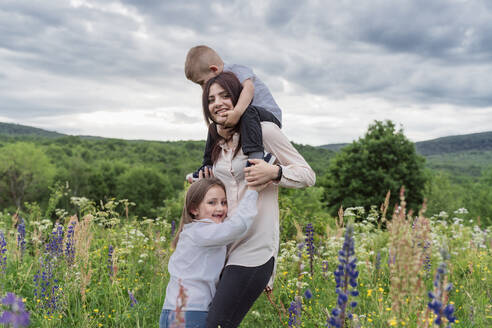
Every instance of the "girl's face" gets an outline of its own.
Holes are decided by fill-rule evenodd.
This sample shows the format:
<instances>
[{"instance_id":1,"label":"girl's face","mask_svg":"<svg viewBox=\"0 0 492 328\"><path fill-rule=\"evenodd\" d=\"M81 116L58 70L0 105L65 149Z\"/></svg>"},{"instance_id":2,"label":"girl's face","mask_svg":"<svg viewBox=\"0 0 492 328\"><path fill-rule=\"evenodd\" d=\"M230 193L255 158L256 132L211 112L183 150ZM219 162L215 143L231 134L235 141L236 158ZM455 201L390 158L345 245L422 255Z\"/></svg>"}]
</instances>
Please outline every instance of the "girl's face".
<instances>
[{"instance_id":1,"label":"girl's face","mask_svg":"<svg viewBox=\"0 0 492 328\"><path fill-rule=\"evenodd\" d=\"M197 209L191 211L197 220L206 219L212 219L215 223L219 223L223 222L224 218L226 217L228 208L226 194L222 187L216 185L210 188L206 193L204 198L200 204Z\"/></svg>"},{"instance_id":2,"label":"girl's face","mask_svg":"<svg viewBox=\"0 0 492 328\"><path fill-rule=\"evenodd\" d=\"M234 108L231 97L228 92L224 89L223 89L219 84L215 83L210 86L208 98L208 108L212 118L215 123L219 124L223 124L227 117L227 113L233 110Z\"/></svg>"}]
</instances>

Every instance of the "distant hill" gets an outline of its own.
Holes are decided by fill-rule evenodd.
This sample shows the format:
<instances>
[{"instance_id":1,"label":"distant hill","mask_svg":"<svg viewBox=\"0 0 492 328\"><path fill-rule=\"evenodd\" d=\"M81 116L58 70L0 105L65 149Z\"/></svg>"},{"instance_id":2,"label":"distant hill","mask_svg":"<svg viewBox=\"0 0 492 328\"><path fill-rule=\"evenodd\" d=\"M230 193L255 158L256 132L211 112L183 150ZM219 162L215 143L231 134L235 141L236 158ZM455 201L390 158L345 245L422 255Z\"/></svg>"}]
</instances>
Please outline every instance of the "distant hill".
<instances>
[{"instance_id":1,"label":"distant hill","mask_svg":"<svg viewBox=\"0 0 492 328\"><path fill-rule=\"evenodd\" d=\"M492 151L492 131L486 132L462 135L450 136L424 141L418 142L415 143L416 149L419 154L426 156L447 154L450 153L458 153L472 151ZM349 144L347 143L340 143L338 144L331 144L320 146L322 148L337 151Z\"/></svg>"},{"instance_id":2,"label":"distant hill","mask_svg":"<svg viewBox=\"0 0 492 328\"><path fill-rule=\"evenodd\" d=\"M447 172L450 176L452 181L459 182L468 177L475 179L481 176L484 171L492 167L492 131L488 132L478 133L463 135L449 136L415 143L417 152L426 158L426 166L433 170ZM319 147L337 152L342 148L348 145L348 143L343 144L330 144Z\"/></svg>"},{"instance_id":3,"label":"distant hill","mask_svg":"<svg viewBox=\"0 0 492 328\"><path fill-rule=\"evenodd\" d=\"M431 140L416 143L417 152L425 156L468 151L485 151L492 150L492 131L488 132L478 133L463 135L451 136L443 137Z\"/></svg>"},{"instance_id":4,"label":"distant hill","mask_svg":"<svg viewBox=\"0 0 492 328\"><path fill-rule=\"evenodd\" d=\"M0 122L0 134L9 136L13 137L22 136L34 136L52 138L56 138L66 136L66 135L59 133L38 128L22 125L17 124L5 123Z\"/></svg>"},{"instance_id":5,"label":"distant hill","mask_svg":"<svg viewBox=\"0 0 492 328\"><path fill-rule=\"evenodd\" d=\"M415 143L417 152L426 157L428 167L434 170L449 172L452 177L458 178L464 175L474 177L480 176L484 170L492 166L492 131L480 133L444 137ZM0 139L9 140L39 139L41 137L48 139L71 138L91 141L110 142L118 142L126 144L138 142L143 144L154 143L153 141L121 140L90 136L70 136L59 133L17 124L0 123ZM329 160L342 148L349 144L345 143L338 143L317 147L295 144L295 146L312 166L315 171L320 175L326 171ZM176 143L189 143L186 141ZM167 144L167 142L157 142Z\"/></svg>"}]
</instances>

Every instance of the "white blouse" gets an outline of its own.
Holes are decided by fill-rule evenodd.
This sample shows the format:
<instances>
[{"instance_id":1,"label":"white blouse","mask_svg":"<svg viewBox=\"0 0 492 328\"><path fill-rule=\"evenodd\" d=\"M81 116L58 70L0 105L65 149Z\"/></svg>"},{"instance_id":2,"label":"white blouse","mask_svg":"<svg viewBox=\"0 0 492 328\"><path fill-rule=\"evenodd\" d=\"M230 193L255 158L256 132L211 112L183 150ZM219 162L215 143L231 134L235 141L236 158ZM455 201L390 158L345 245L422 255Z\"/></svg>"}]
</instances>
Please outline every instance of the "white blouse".
<instances>
[{"instance_id":1,"label":"white blouse","mask_svg":"<svg viewBox=\"0 0 492 328\"><path fill-rule=\"evenodd\" d=\"M226 265L237 265L251 267L263 265L273 256L277 257L279 245L279 221L278 186L293 188L300 188L315 185L315 173L306 161L292 145L277 125L270 122L262 122L263 143L265 150L274 155L282 168L282 178L278 184L272 184L260 192L257 204L258 208L258 214L245 236L229 245ZM240 136L236 133L233 137L230 147L225 141L221 143L221 152L213 167L213 172L216 177L222 180L226 188L229 211L233 211L244 196L247 189L244 173L247 157L241 150L233 157ZM273 275L268 286L273 287Z\"/></svg>"}]
</instances>

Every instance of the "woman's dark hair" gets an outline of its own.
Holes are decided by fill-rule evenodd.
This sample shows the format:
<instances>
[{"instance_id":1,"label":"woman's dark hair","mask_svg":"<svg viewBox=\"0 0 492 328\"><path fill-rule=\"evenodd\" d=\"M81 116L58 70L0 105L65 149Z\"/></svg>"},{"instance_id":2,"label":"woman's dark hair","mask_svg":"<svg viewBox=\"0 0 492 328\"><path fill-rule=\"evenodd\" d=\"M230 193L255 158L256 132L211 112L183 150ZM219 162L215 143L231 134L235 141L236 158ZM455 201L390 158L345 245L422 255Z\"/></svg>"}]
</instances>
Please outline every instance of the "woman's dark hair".
<instances>
[{"instance_id":1,"label":"woman's dark hair","mask_svg":"<svg viewBox=\"0 0 492 328\"><path fill-rule=\"evenodd\" d=\"M233 106L236 106L243 87L237 77L231 72L223 72L209 79L205 85L202 96L202 101L203 113L205 121L208 126L210 134L215 142L212 147L211 159L213 163L217 160L220 153L219 141L225 139L217 133L216 121L214 122L209 110L209 95L211 84L217 83L230 95ZM241 147L241 140L239 139L237 148L234 153L235 156ZM239 130L237 124L233 131Z\"/></svg>"}]
</instances>

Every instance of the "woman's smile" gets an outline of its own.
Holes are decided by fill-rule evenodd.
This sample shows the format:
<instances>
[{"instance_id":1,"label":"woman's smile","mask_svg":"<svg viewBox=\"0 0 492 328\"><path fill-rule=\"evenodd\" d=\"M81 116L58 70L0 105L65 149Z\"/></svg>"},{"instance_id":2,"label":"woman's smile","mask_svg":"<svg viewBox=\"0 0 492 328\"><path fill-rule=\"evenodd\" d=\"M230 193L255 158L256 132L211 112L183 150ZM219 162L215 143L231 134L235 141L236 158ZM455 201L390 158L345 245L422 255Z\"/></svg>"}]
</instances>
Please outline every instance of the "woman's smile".
<instances>
[{"instance_id":1,"label":"woman's smile","mask_svg":"<svg viewBox=\"0 0 492 328\"><path fill-rule=\"evenodd\" d=\"M209 103L208 108L214 122L220 124L224 123L227 117L227 112L235 109L234 108L231 98L228 92L222 88L219 84L215 83L210 86L208 98Z\"/></svg>"}]
</instances>

